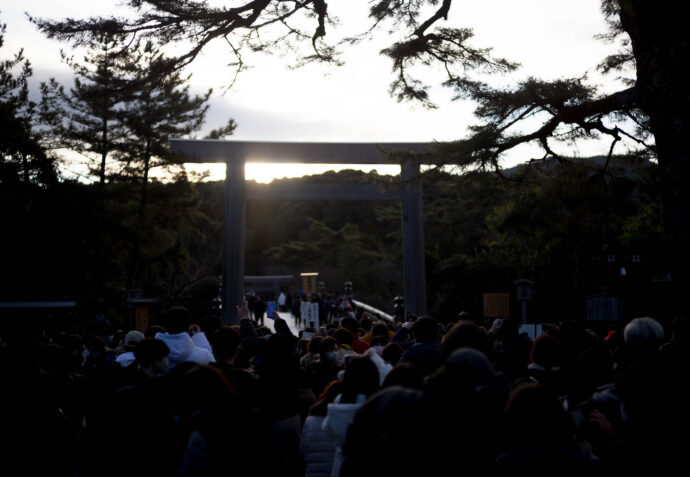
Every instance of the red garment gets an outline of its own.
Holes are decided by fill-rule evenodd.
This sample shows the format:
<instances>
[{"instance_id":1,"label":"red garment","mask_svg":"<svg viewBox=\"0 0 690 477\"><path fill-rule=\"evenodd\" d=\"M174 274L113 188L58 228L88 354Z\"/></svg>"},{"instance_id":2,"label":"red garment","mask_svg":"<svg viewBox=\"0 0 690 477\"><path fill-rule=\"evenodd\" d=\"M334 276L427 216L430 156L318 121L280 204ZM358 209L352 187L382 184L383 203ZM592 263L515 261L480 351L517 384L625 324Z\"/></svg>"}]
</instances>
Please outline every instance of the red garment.
<instances>
[{"instance_id":1,"label":"red garment","mask_svg":"<svg viewBox=\"0 0 690 477\"><path fill-rule=\"evenodd\" d=\"M352 344L352 348L356 353L361 354L365 353L370 347L370 345L364 341L362 341L357 333L351 333L352 335L353 340Z\"/></svg>"}]
</instances>

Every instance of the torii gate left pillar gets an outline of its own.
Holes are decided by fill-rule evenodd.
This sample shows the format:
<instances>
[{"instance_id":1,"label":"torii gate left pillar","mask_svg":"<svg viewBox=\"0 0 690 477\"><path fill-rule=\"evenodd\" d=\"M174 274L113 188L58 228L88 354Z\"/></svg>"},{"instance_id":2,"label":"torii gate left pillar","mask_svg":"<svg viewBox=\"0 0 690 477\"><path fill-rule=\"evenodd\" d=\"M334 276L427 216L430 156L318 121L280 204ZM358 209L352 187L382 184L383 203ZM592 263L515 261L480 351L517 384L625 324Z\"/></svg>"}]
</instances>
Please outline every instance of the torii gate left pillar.
<instances>
[{"instance_id":1,"label":"torii gate left pillar","mask_svg":"<svg viewBox=\"0 0 690 477\"><path fill-rule=\"evenodd\" d=\"M405 301L406 312L421 316L427 312L421 189L421 180L419 176L420 160L410 158L411 154L430 151L430 143L288 143L171 139L171 150L178 154L180 162L224 162L226 166L223 257L222 316L224 323L235 323L239 322L238 309L242 302L244 293L245 240L245 225L247 190L245 180L245 165L246 161L298 163L335 164L401 164L402 189L398 194L375 192L365 184L346 184L344 190L306 188L281 196L279 191L270 198L277 199L284 198L308 200L402 200L402 221Z\"/></svg>"},{"instance_id":2,"label":"torii gate left pillar","mask_svg":"<svg viewBox=\"0 0 690 477\"><path fill-rule=\"evenodd\" d=\"M244 291L245 255L245 228L246 206L245 165L244 160L233 160L229 158L226 161L226 183L224 195L224 228L223 257L222 318L225 323L239 323L237 308L241 305Z\"/></svg>"}]
</instances>

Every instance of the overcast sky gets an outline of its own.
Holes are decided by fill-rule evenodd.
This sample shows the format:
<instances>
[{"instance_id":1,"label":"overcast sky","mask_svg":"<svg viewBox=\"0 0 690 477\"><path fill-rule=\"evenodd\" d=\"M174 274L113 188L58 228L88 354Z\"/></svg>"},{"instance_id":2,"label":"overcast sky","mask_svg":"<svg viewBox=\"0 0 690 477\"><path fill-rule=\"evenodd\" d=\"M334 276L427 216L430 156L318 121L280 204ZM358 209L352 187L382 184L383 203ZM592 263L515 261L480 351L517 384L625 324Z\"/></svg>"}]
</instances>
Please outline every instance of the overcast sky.
<instances>
[{"instance_id":1,"label":"overcast sky","mask_svg":"<svg viewBox=\"0 0 690 477\"><path fill-rule=\"evenodd\" d=\"M254 68L241 74L231 91L221 93L234 73L224 65L233 60L220 41L205 52L191 67L193 88L200 93L211 87L214 91L206 124L199 135L226 122L231 116L238 123L235 138L240 140L378 142L442 141L462 138L466 127L473 123L471 103L451 101L452 92L439 88L432 90L432 98L441 106L435 110L427 110L418 105L398 102L387 93L392 76L390 60L377 53L386 43L366 44L346 51L344 67L311 65L297 70L289 70L290 62L279 57L257 56L248 58ZM607 30L599 9L600 0L466 0L454 2L446 26L473 27L476 35L472 45L494 47L494 54L522 63L521 70L511 78L535 76L547 79L578 76L586 72L596 82L595 66L612 48L593 38ZM58 2L50 0L0 0L0 21L7 24L5 44L0 51L0 59L6 59L21 47L35 69L32 86L53 76L70 86L69 69L60 63L59 49L69 49L69 45L46 39L27 20L23 12L46 18L80 17L108 13L117 2L102 0ZM355 32L366 25L367 0L332 0L330 11L340 17L345 31ZM274 178L328 170L334 167L247 164L247 177L262 181ZM606 153L606 144L583 144L571 152L585 156ZM511 163L530 158L533 151L525 149L512 152L505 162ZM380 173L396 173L395 168L377 166ZM216 176L223 173L222 166L211 170Z\"/></svg>"}]
</instances>

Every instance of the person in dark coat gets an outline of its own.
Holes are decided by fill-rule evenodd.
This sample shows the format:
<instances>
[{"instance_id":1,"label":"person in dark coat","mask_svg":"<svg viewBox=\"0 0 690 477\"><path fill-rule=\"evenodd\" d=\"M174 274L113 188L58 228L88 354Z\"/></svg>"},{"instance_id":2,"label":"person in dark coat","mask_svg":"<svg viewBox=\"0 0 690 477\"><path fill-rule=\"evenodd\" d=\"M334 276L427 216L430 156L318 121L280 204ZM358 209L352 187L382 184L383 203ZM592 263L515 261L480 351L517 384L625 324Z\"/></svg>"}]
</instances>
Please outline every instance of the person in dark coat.
<instances>
[{"instance_id":1,"label":"person in dark coat","mask_svg":"<svg viewBox=\"0 0 690 477\"><path fill-rule=\"evenodd\" d=\"M444 355L444 349L439 337L439 330L438 323L432 318L428 316L424 316L417 319L412 327L412 332L414 339L414 344L407 349L401 357L400 362L408 362L418 367L424 376L431 374L442 364Z\"/></svg>"},{"instance_id":2,"label":"person in dark coat","mask_svg":"<svg viewBox=\"0 0 690 477\"><path fill-rule=\"evenodd\" d=\"M311 362L306 368L312 387L313 393L319 397L322 393L331 382L337 379L338 372L343 368L344 362L341 358L338 352L338 343L336 339L332 337L324 337L321 341L319 348L319 359Z\"/></svg>"},{"instance_id":3,"label":"person in dark coat","mask_svg":"<svg viewBox=\"0 0 690 477\"><path fill-rule=\"evenodd\" d=\"M500 435L499 427L509 392L510 386L505 376L497 371L489 359L482 353L474 348L463 347L454 351L434 373L426 378L424 390L432 400L434 413L428 418L436 421L435 432L446 437L435 444L438 448L437 454L451 466L461 461L465 471L478 474L477 470L484 470L493 463L498 451L497 439Z\"/></svg>"},{"instance_id":4,"label":"person in dark coat","mask_svg":"<svg viewBox=\"0 0 690 477\"><path fill-rule=\"evenodd\" d=\"M294 352L297 353L297 344L299 340L292 332L289 327L288 323L283 319L278 317L274 317L274 329L276 334L283 336L285 336L288 341L291 342L294 348Z\"/></svg>"},{"instance_id":5,"label":"person in dark coat","mask_svg":"<svg viewBox=\"0 0 690 477\"><path fill-rule=\"evenodd\" d=\"M256 297L253 310L255 318L255 323L263 325L264 323L264 316L267 309L267 305L260 295Z\"/></svg>"}]
</instances>

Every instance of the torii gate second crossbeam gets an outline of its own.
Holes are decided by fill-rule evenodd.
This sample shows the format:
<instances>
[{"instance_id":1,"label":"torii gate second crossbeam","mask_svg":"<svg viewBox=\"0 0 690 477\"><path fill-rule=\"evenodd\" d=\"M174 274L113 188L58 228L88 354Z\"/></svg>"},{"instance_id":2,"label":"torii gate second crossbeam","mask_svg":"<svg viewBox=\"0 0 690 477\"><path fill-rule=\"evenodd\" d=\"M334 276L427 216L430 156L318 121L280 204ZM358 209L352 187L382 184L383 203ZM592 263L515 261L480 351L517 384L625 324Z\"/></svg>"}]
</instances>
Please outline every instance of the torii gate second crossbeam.
<instances>
[{"instance_id":1,"label":"torii gate second crossbeam","mask_svg":"<svg viewBox=\"0 0 690 477\"><path fill-rule=\"evenodd\" d=\"M422 203L422 187L420 173L420 154L431 151L432 143L334 143L276 142L170 139L171 149L181 163L197 163L224 162L226 166L225 211L223 254L223 281L222 300L223 320L227 323L238 323L237 306L241 304L244 293L245 215L245 205L247 198L252 198L245 185L245 162L267 162L333 164L401 164L401 187L399 192L381 192L369 185L353 184L344 184L336 189L302 188L298 191L287 191L281 196L279 191L272 191L271 199L287 198L295 200L336 200L340 199L373 200L402 200L402 219L405 307L408 312L418 315L426 314L427 310Z\"/></svg>"}]
</instances>

